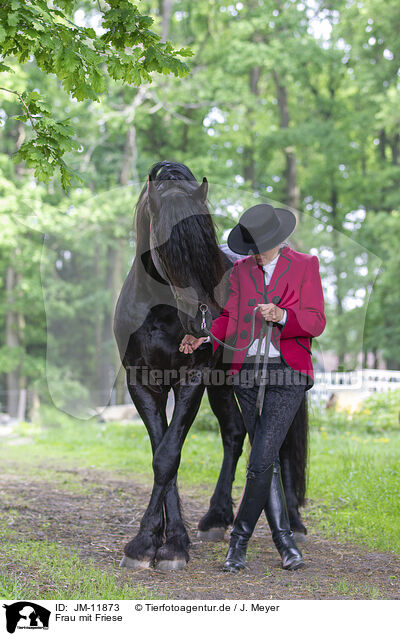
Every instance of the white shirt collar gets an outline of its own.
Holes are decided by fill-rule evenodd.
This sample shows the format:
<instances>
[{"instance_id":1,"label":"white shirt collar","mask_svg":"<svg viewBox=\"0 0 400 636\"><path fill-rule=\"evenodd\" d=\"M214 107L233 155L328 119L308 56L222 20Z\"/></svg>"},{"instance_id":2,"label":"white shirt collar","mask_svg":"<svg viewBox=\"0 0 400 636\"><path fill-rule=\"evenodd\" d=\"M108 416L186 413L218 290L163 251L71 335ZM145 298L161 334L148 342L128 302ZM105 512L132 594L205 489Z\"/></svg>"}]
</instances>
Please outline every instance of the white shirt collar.
<instances>
[{"instance_id":1,"label":"white shirt collar","mask_svg":"<svg viewBox=\"0 0 400 636\"><path fill-rule=\"evenodd\" d=\"M275 266L279 258L280 254L278 254L273 261L270 262L263 266L263 270L266 271L268 271Z\"/></svg>"}]
</instances>

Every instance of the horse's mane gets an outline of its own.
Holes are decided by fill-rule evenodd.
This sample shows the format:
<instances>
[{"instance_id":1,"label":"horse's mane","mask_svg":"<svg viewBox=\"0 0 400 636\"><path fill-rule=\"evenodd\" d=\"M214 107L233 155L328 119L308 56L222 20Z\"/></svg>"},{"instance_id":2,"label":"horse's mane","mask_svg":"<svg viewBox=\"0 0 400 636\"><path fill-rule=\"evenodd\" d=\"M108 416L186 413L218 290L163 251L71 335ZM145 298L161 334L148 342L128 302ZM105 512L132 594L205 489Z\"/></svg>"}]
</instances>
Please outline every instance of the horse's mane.
<instances>
[{"instance_id":1,"label":"horse's mane","mask_svg":"<svg viewBox=\"0 0 400 636\"><path fill-rule=\"evenodd\" d=\"M197 281L210 298L214 299L214 290L218 285L225 271L223 256L218 247L214 225L207 204L191 196L200 186L190 169L183 164L163 161L153 165L150 171L150 176L160 194L164 193L162 211L159 221L160 234L167 239L157 246L158 255L167 266L170 277L177 286L184 287L188 284L188 278ZM149 249L149 216L147 190L147 183L141 191L136 208L137 246L138 255ZM178 182L169 195L167 193L172 181Z\"/></svg>"}]
</instances>

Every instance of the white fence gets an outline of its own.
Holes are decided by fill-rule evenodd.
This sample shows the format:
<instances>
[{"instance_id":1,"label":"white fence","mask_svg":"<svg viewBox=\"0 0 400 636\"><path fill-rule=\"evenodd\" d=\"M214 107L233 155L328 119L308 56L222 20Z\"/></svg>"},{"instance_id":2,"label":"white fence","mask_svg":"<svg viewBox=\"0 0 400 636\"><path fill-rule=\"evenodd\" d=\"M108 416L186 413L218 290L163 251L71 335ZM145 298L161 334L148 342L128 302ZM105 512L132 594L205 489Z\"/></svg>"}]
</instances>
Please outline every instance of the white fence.
<instances>
[{"instance_id":1,"label":"white fence","mask_svg":"<svg viewBox=\"0 0 400 636\"><path fill-rule=\"evenodd\" d=\"M328 372L314 372L315 384L309 392L310 398L320 403L325 403L333 393L342 395L347 392L351 395L356 392L360 398L366 397L370 394L376 392L384 392L396 389L400 389L400 371L396 371L376 369L360 369L349 372L340 372L336 371Z\"/></svg>"}]
</instances>

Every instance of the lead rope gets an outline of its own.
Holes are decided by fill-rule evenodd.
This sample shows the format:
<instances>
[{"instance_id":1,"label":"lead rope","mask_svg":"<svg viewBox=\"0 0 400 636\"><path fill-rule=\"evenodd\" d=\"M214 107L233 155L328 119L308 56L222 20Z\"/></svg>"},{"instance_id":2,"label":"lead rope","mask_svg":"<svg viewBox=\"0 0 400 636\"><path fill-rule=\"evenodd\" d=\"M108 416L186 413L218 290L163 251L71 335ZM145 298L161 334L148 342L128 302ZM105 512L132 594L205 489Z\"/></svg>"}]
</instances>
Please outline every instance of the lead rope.
<instances>
[{"instance_id":1,"label":"lead rope","mask_svg":"<svg viewBox=\"0 0 400 636\"><path fill-rule=\"evenodd\" d=\"M255 340L254 336L255 324L256 311L259 310L257 306L253 309L251 321L250 342L245 346L241 348L237 348L230 345L220 340L211 333L208 329L206 323L206 315L209 310L208 306L205 304L201 304L199 308L202 315L201 330L203 331L215 341L219 344L230 350L239 352L242 351L247 350L251 347Z\"/></svg>"},{"instance_id":2,"label":"lead rope","mask_svg":"<svg viewBox=\"0 0 400 636\"><path fill-rule=\"evenodd\" d=\"M260 333L255 362L256 372L255 380L260 379L260 384L257 396L256 405L256 409L258 409L258 414L261 415L264 399L265 392L264 371L267 363L272 333L273 321L265 321L263 325ZM227 349L238 352L248 350L252 345L256 339L254 336L256 312L258 308L257 306L253 309L251 322L250 343L241 348L234 347L222 341L213 335L206 325L206 314L208 310L208 305L202 304L199 308L202 314L201 329L203 331L213 340ZM265 335L267 329L267 337L261 372L259 368L259 364L261 355L261 349L262 341Z\"/></svg>"},{"instance_id":3,"label":"lead rope","mask_svg":"<svg viewBox=\"0 0 400 636\"><path fill-rule=\"evenodd\" d=\"M260 381L256 402L256 411L258 408L258 414L261 415L265 393L265 385L266 387L264 372L266 368L272 333L273 322L265 320L260 333L256 355L255 366L256 370L255 381ZM202 314L201 329L212 339L227 349L238 352L248 350L256 340L254 336L256 311L259 310L257 306L253 309L251 323L250 342L244 347L240 348L236 348L220 340L211 333L206 324L206 314L209 309L206 304L201 304L199 308ZM176 301L179 299L179 295L177 294L162 263L157 257L156 251L152 243L152 238L150 234L150 248L152 251L152 259L155 267L160 275L165 277L171 288ZM261 347L264 336L267 328L267 340L262 365L261 371L259 365L261 354ZM264 281L264 293L265 291L265 279ZM161 272L158 270L161 265Z\"/></svg>"}]
</instances>

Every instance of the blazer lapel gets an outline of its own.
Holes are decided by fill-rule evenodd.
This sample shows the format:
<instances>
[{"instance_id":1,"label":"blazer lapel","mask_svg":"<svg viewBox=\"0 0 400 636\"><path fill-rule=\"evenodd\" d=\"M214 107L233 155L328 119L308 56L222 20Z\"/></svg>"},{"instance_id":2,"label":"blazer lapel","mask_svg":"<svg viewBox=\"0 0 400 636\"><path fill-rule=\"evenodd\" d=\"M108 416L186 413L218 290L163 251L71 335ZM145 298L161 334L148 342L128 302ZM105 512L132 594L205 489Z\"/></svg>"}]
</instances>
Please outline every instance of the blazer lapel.
<instances>
[{"instance_id":1,"label":"blazer lapel","mask_svg":"<svg viewBox=\"0 0 400 636\"><path fill-rule=\"evenodd\" d=\"M270 282L268 286L268 294L269 302L272 302L271 298L275 295L279 295L279 289L282 289L282 285L283 279L289 270L291 262L290 254L290 250L288 247L284 247L281 252L272 275ZM273 304L279 304L280 300Z\"/></svg>"},{"instance_id":2,"label":"blazer lapel","mask_svg":"<svg viewBox=\"0 0 400 636\"><path fill-rule=\"evenodd\" d=\"M263 272L262 268L257 265L256 261L252 257L252 263L250 269L250 276L255 288L255 293L260 295L257 298L257 302L262 302L264 295L264 285Z\"/></svg>"},{"instance_id":3,"label":"blazer lapel","mask_svg":"<svg viewBox=\"0 0 400 636\"><path fill-rule=\"evenodd\" d=\"M272 277L268 286L268 294L269 302L272 302L272 297L279 294L277 290L282 289L282 280L290 268L291 259L290 256L290 250L287 246L282 249L273 272ZM253 262L250 269L250 276L253 282L257 294L259 294L259 300L264 299L264 279L263 277L264 273L261 267L258 266L253 258ZM276 303L274 304L279 304L280 301Z\"/></svg>"}]
</instances>

